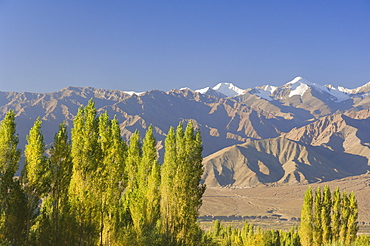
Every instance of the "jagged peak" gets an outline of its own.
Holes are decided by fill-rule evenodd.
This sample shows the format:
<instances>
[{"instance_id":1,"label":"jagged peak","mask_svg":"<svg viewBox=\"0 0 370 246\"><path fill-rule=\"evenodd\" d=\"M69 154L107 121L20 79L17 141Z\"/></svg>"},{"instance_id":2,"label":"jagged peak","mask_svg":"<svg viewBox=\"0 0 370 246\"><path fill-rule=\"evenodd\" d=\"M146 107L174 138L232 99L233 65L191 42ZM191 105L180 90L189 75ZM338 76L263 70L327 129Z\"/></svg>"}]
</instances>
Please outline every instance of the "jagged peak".
<instances>
[{"instance_id":1,"label":"jagged peak","mask_svg":"<svg viewBox=\"0 0 370 246\"><path fill-rule=\"evenodd\" d=\"M300 76L295 77L293 80L292 80L285 84L288 85L289 85L297 83L302 83L310 85L315 84L313 83L312 83Z\"/></svg>"}]
</instances>

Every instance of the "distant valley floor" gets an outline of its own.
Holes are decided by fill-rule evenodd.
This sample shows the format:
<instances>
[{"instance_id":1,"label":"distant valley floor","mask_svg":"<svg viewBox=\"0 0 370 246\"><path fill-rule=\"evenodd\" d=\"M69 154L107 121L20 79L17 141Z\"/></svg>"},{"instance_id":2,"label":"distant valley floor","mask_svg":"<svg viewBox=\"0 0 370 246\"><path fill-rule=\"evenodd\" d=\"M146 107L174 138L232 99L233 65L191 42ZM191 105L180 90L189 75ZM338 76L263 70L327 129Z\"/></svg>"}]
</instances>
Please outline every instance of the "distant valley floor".
<instances>
[{"instance_id":1,"label":"distant valley floor","mask_svg":"<svg viewBox=\"0 0 370 246\"><path fill-rule=\"evenodd\" d=\"M337 187L348 192L354 191L358 202L359 214L358 222L368 224L370 223L370 174L360 175L323 183L317 183L306 185L294 185L275 187L242 188L238 189L208 187L203 197L203 204L200 210L200 214L201 218L225 218L229 216L230 220L248 218L275 218L284 221L294 221L300 217L301 207L303 203L303 199L304 193L310 185L314 190L319 186L323 188L325 185L329 185L332 191Z\"/></svg>"}]
</instances>

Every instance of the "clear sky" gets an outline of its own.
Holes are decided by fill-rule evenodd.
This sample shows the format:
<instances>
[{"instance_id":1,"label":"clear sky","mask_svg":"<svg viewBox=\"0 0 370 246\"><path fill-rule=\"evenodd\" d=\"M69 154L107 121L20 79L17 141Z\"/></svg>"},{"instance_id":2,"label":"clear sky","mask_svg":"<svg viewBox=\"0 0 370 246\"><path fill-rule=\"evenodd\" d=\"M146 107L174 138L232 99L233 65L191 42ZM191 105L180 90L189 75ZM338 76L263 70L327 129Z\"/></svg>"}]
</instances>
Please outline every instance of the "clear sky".
<instances>
[{"instance_id":1,"label":"clear sky","mask_svg":"<svg viewBox=\"0 0 370 246\"><path fill-rule=\"evenodd\" d=\"M194 89L215 85L220 82L231 82L243 89L265 84L281 85L298 76L319 84L331 84L354 88L370 81L370 0L326 0L320 1L282 0L276 1L258 0L208 0L130 1L120 0L0 0L0 91L54 92L68 86L90 86L98 88L141 91L153 89L168 90L187 86Z\"/></svg>"}]
</instances>

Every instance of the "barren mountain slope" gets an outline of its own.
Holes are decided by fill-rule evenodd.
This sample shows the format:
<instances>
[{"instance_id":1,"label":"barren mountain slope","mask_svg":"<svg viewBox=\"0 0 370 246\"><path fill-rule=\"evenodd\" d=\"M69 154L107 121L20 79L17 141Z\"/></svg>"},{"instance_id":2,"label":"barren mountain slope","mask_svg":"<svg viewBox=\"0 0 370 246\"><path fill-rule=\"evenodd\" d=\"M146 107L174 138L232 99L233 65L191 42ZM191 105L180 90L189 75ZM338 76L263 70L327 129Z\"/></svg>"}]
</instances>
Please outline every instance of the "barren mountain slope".
<instances>
[{"instance_id":1,"label":"barren mountain slope","mask_svg":"<svg viewBox=\"0 0 370 246\"><path fill-rule=\"evenodd\" d=\"M370 158L370 125L369 110L363 110L361 111L353 111L346 114L336 114L324 117L312 123L300 128L295 128L286 134L285 137L308 145L318 146L322 146L337 152L342 152L365 157L368 159Z\"/></svg>"},{"instance_id":2,"label":"barren mountain slope","mask_svg":"<svg viewBox=\"0 0 370 246\"><path fill-rule=\"evenodd\" d=\"M203 179L208 187L254 187L263 185L273 186L277 186L285 184L304 183L309 183L334 180L348 176L357 175L366 173L369 168L367 158L350 154L337 152L321 147L317 147L301 144L283 137L263 140L251 140L246 143L229 147L215 153L204 158L203 163L205 168Z\"/></svg>"}]
</instances>

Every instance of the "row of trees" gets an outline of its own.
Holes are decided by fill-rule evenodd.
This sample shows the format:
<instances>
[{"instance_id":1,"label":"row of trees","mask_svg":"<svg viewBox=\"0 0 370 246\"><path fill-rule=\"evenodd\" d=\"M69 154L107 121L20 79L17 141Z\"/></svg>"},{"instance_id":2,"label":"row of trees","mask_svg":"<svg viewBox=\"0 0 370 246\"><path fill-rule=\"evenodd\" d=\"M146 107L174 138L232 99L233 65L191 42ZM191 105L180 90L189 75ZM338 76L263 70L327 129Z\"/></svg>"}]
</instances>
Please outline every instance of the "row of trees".
<instances>
[{"instance_id":1,"label":"row of trees","mask_svg":"<svg viewBox=\"0 0 370 246\"><path fill-rule=\"evenodd\" d=\"M229 225L225 226L217 220L214 222L213 229L208 230L203 237L205 237L204 241L209 245L216 246L216 245L223 246L300 246L306 245L301 240L299 227L293 227L288 231L268 229L264 229L259 226L255 226L244 221L244 225L241 227L236 227L233 228ZM365 246L370 245L370 236L366 235L359 235L355 237L354 241L350 243L338 241L334 241L320 244L326 246Z\"/></svg>"},{"instance_id":2,"label":"row of trees","mask_svg":"<svg viewBox=\"0 0 370 246\"><path fill-rule=\"evenodd\" d=\"M213 226L213 230L208 231L206 234L206 238L213 238L212 242L216 245L229 246L242 246L246 245L251 246L285 246L300 245L300 240L297 228L293 228L289 231L275 230L262 229L261 227L257 227L245 221L242 228L231 228L231 226L223 226L217 219Z\"/></svg>"},{"instance_id":3,"label":"row of trees","mask_svg":"<svg viewBox=\"0 0 370 246\"><path fill-rule=\"evenodd\" d=\"M314 193L310 187L306 192L304 198L304 202L301 214L301 221L299 233L301 240L302 246L321 245L325 245L331 242L339 242L345 245L349 245L355 241L358 230L357 217L358 219L358 208L354 193L352 192L348 195L346 191L341 193L338 187L332 194L329 187L325 186L323 192L319 186Z\"/></svg>"},{"instance_id":4,"label":"row of trees","mask_svg":"<svg viewBox=\"0 0 370 246\"><path fill-rule=\"evenodd\" d=\"M41 130L42 121L38 118L29 132L24 152L25 165L20 178L14 178L21 158L15 124L15 114L11 109L0 124L0 216L1 227L0 240L3 245L161 245L198 245L202 239L202 234L197 222L198 211L205 188L200 182L202 171L202 145L200 133L195 131L191 121L184 130L181 122L176 130L170 127L165 142L164 164L159 164L157 153L157 144L153 134L153 126L149 127L142 142L138 130L134 133L127 145L121 138L119 125L116 119L111 120L106 113L98 115L93 101L91 99L87 106L79 109L74 121L71 140L68 136L66 124L61 125L50 148L46 149Z\"/></svg>"}]
</instances>

